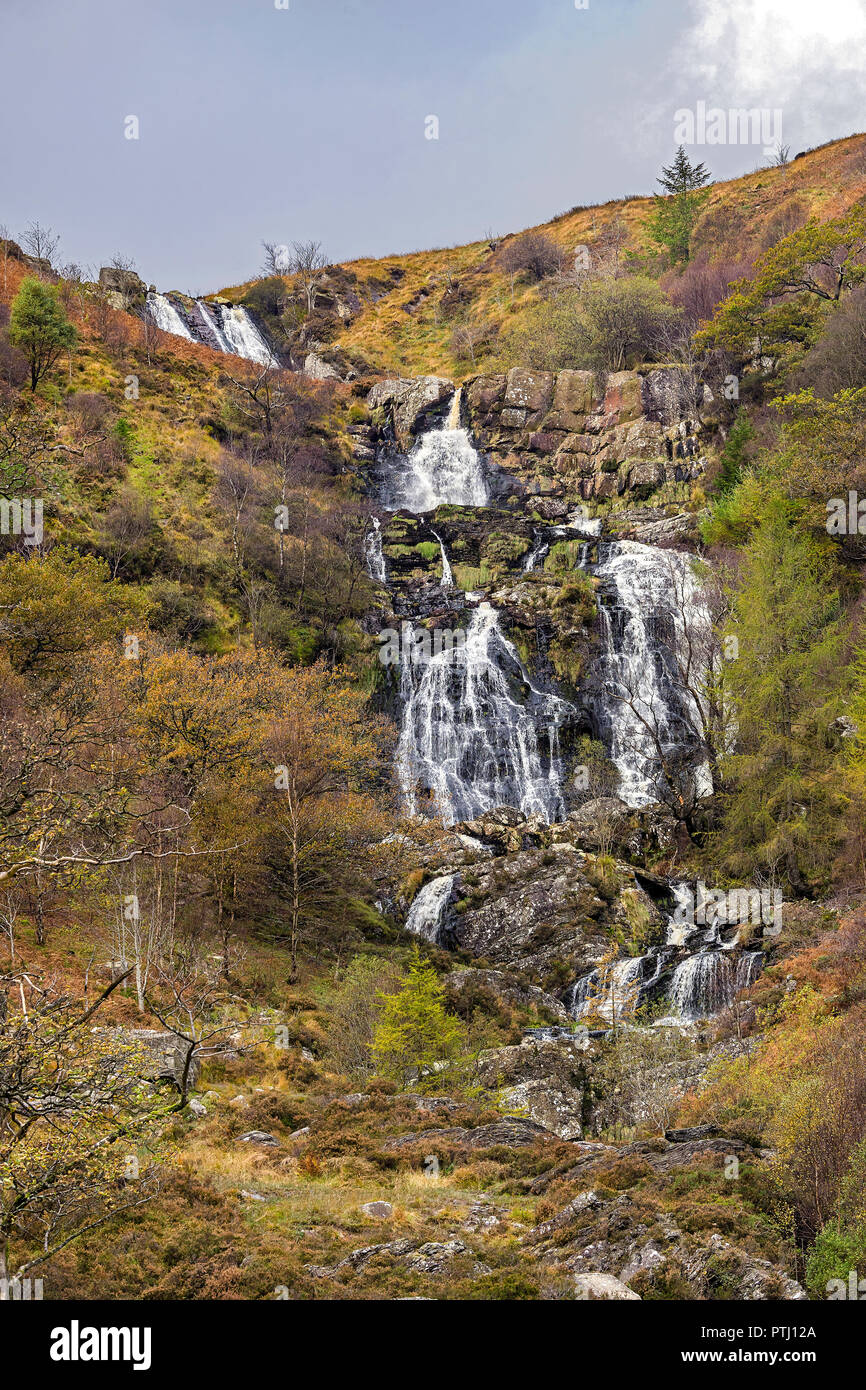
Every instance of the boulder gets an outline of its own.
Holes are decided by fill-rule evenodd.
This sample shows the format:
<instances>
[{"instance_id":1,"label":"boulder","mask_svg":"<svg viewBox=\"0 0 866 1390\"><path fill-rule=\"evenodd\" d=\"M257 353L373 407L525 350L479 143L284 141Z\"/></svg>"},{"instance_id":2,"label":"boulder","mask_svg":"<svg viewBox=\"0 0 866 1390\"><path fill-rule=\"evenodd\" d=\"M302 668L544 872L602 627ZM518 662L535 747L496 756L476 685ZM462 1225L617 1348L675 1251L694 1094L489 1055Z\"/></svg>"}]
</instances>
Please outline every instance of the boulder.
<instances>
[{"instance_id":1,"label":"boulder","mask_svg":"<svg viewBox=\"0 0 866 1390\"><path fill-rule=\"evenodd\" d=\"M158 1079L173 1081L176 1085L181 1086L186 1057L187 1045L173 1033L166 1031L143 1029L122 1030L123 1036L132 1041L143 1044L153 1055L152 1070L149 1074ZM197 1057L193 1057L188 1074L188 1087L194 1087L200 1071L200 1064Z\"/></svg>"},{"instance_id":2,"label":"boulder","mask_svg":"<svg viewBox=\"0 0 866 1390\"><path fill-rule=\"evenodd\" d=\"M138 274L131 270L114 267L102 267L99 272L99 284L106 294L113 307L124 310L143 303L147 294L147 286Z\"/></svg>"},{"instance_id":3,"label":"boulder","mask_svg":"<svg viewBox=\"0 0 866 1390\"><path fill-rule=\"evenodd\" d=\"M611 424L618 424L639 418L642 414L642 388L640 376L635 372L625 371L611 374L607 377L604 401L604 411L606 416L612 417Z\"/></svg>"},{"instance_id":4,"label":"boulder","mask_svg":"<svg viewBox=\"0 0 866 1390\"><path fill-rule=\"evenodd\" d=\"M306 377L316 380L342 380L340 372L329 362L316 352L311 352L306 355L304 362L303 373Z\"/></svg>"},{"instance_id":5,"label":"boulder","mask_svg":"<svg viewBox=\"0 0 866 1390\"><path fill-rule=\"evenodd\" d=\"M591 1300L641 1301L640 1297L617 1278L609 1274L598 1272L591 1272L576 1275L574 1280L577 1298Z\"/></svg>"},{"instance_id":6,"label":"boulder","mask_svg":"<svg viewBox=\"0 0 866 1390\"><path fill-rule=\"evenodd\" d=\"M391 1204L385 1201L376 1200L361 1205L361 1211L367 1216L375 1220L379 1220L390 1219L393 1215L393 1208Z\"/></svg>"},{"instance_id":7,"label":"boulder","mask_svg":"<svg viewBox=\"0 0 866 1390\"><path fill-rule=\"evenodd\" d=\"M261 1131L251 1131L237 1137L236 1142L241 1143L245 1143L263 1147L279 1147L279 1142L275 1136L269 1133Z\"/></svg>"}]
</instances>

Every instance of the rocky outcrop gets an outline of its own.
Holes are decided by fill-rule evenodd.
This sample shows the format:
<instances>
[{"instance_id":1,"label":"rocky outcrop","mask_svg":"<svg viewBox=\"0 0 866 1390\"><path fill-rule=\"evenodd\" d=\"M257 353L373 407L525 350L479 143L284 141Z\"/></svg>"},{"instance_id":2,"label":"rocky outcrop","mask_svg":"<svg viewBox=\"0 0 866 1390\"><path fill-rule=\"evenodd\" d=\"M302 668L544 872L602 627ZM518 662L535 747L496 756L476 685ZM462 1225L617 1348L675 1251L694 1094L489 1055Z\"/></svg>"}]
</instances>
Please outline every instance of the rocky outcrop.
<instances>
[{"instance_id":1,"label":"rocky outcrop","mask_svg":"<svg viewBox=\"0 0 866 1390\"><path fill-rule=\"evenodd\" d=\"M568 1013L558 999L534 985L528 984L500 971L468 967L452 971L446 978L449 999L458 1004L462 997L476 994L479 989L491 996L498 1002L519 1010L529 1010L558 1024L566 1025L570 1022Z\"/></svg>"},{"instance_id":2,"label":"rocky outcrop","mask_svg":"<svg viewBox=\"0 0 866 1390\"><path fill-rule=\"evenodd\" d=\"M112 307L121 310L142 309L147 293L147 285L135 271L114 267L102 267L99 272L99 285Z\"/></svg>"},{"instance_id":3,"label":"rocky outcrop","mask_svg":"<svg viewBox=\"0 0 866 1390\"><path fill-rule=\"evenodd\" d=\"M677 1289L674 1297L704 1299L725 1298L803 1300L806 1292L786 1271L728 1239L717 1230L685 1229L652 1188L640 1186L644 1178L705 1166L723 1166L731 1155L755 1157L748 1146L729 1137L672 1145L661 1139L623 1146L603 1144L574 1144L578 1162L567 1173L558 1168L537 1181L532 1190L543 1191L554 1175L561 1184L580 1178L586 1187L523 1238L538 1259L558 1269L570 1272L581 1284L606 1274L642 1296L660 1296L659 1290ZM627 1191L615 1192L612 1184L628 1183Z\"/></svg>"},{"instance_id":4,"label":"rocky outcrop","mask_svg":"<svg viewBox=\"0 0 866 1390\"><path fill-rule=\"evenodd\" d=\"M589 1117L586 1050L589 1044L585 1034L568 1036L527 1036L519 1045L487 1050L478 1055L477 1078L487 1089L498 1090L500 1108L522 1114L564 1140L578 1140Z\"/></svg>"},{"instance_id":5,"label":"rocky outcrop","mask_svg":"<svg viewBox=\"0 0 866 1390\"><path fill-rule=\"evenodd\" d=\"M408 452L416 436L430 428L441 415L446 404L453 396L455 388L452 382L433 376L424 376L417 378L392 378L376 383L367 397L367 404L371 412L381 412L382 422L390 426L395 442L401 451Z\"/></svg>"},{"instance_id":6,"label":"rocky outcrop","mask_svg":"<svg viewBox=\"0 0 866 1390\"><path fill-rule=\"evenodd\" d=\"M479 1150L504 1146L509 1148L530 1146L540 1141L551 1141L556 1137L542 1125L523 1117L506 1117L499 1121L469 1129L460 1127L427 1130L415 1133L408 1133L386 1141L383 1147L387 1150L399 1150L422 1143L435 1152L437 1145L453 1152L470 1149Z\"/></svg>"},{"instance_id":7,"label":"rocky outcrop","mask_svg":"<svg viewBox=\"0 0 866 1390\"><path fill-rule=\"evenodd\" d=\"M634 372L610 373L603 381L591 371L564 370L556 373L516 367L505 374L476 376L464 384L461 403L462 422L472 430L477 445L505 470L517 476L529 492L554 490L587 500L606 501L626 493L636 498L649 497L666 483L689 482L703 472L701 426L688 377L675 369L660 369L645 375Z\"/></svg>"},{"instance_id":8,"label":"rocky outcrop","mask_svg":"<svg viewBox=\"0 0 866 1390\"><path fill-rule=\"evenodd\" d=\"M121 1038L143 1046L152 1056L152 1062L147 1074L156 1079L173 1081L176 1085L181 1086L187 1051L187 1045L172 1032L144 1029L121 1030ZM188 1084L190 1088L195 1086L200 1070L200 1061L194 1056L190 1065Z\"/></svg>"}]
</instances>

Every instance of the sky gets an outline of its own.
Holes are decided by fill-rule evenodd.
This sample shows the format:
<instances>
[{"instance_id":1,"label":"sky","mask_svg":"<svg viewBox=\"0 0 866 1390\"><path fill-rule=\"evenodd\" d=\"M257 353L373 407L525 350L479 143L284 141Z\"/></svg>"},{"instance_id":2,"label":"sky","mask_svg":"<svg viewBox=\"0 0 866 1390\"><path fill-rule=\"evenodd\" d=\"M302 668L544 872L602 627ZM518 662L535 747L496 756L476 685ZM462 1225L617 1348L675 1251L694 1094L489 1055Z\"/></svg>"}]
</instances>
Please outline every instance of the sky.
<instances>
[{"instance_id":1,"label":"sky","mask_svg":"<svg viewBox=\"0 0 866 1390\"><path fill-rule=\"evenodd\" d=\"M60 260L98 268L116 254L132 258L145 281L200 294L245 281L262 265L261 241L318 240L331 261L453 245L534 225L576 205L653 191L656 174L675 152L678 113L746 106L764 111L791 154L866 127L866 0L480 0L137 0L0 0L4 69L0 100L0 221L14 238L32 220L61 233ZM687 148L719 178L749 172L766 161L762 144L715 143Z\"/></svg>"}]
</instances>

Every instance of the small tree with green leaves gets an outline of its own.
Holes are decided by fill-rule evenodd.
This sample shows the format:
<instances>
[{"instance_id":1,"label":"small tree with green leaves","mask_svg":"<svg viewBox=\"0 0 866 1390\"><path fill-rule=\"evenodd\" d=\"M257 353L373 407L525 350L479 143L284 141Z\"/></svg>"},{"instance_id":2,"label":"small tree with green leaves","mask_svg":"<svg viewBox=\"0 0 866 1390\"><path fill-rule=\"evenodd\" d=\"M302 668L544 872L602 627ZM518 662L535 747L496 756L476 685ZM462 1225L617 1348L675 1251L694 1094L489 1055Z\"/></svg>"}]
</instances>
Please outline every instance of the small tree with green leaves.
<instances>
[{"instance_id":1,"label":"small tree with green leaves","mask_svg":"<svg viewBox=\"0 0 866 1390\"><path fill-rule=\"evenodd\" d=\"M54 366L63 353L72 349L76 340L76 333L59 300L55 288L33 277L24 280L12 306L9 331L10 342L23 351L29 362L31 390L35 390L39 382Z\"/></svg>"},{"instance_id":2,"label":"small tree with green leaves","mask_svg":"<svg viewBox=\"0 0 866 1390\"><path fill-rule=\"evenodd\" d=\"M660 245L666 247L675 262L688 262L692 232L707 194L703 186L710 181L711 175L703 163L693 165L686 154L684 147L680 145L671 166L663 166L662 173L657 181L665 192L655 197L655 212L650 228L653 239Z\"/></svg>"},{"instance_id":3,"label":"small tree with green leaves","mask_svg":"<svg viewBox=\"0 0 866 1390\"><path fill-rule=\"evenodd\" d=\"M406 979L395 994L382 994L382 1013L374 1033L371 1052L379 1072L405 1086L411 1082L428 1089L435 1088L438 1070L442 1063L452 1063L459 1058L465 1042L464 1030L460 1020L446 1011L444 988L431 964L423 958L416 943L413 950Z\"/></svg>"}]
</instances>

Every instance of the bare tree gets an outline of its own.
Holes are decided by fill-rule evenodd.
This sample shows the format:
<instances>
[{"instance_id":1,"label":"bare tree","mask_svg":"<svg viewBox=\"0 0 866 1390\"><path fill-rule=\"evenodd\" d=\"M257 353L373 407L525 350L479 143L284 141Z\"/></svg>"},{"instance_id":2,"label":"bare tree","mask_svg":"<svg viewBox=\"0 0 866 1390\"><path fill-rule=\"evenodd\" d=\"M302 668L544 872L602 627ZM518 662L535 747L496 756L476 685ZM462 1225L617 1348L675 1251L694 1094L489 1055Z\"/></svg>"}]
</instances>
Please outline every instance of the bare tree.
<instances>
[{"instance_id":1,"label":"bare tree","mask_svg":"<svg viewBox=\"0 0 866 1390\"><path fill-rule=\"evenodd\" d=\"M0 1214L0 1299L8 1297L8 1280L18 1280L86 1232L97 1229L119 1213L151 1200L158 1190L158 1170L153 1164L142 1173L135 1150L155 1139L167 1114L178 1105L166 1105L154 1084L146 1081L148 1064L144 1048L124 1041L118 1030L92 1029L89 1021L125 976L116 978L89 1007L38 982L25 969L0 978ZM14 1260L11 1254L19 1242L24 1247Z\"/></svg>"},{"instance_id":2,"label":"bare tree","mask_svg":"<svg viewBox=\"0 0 866 1390\"><path fill-rule=\"evenodd\" d=\"M451 338L451 347L456 357L462 358L469 357L474 368L476 365L476 352L479 347L490 340L492 329L490 324L485 322L467 322L456 327Z\"/></svg>"},{"instance_id":3,"label":"bare tree","mask_svg":"<svg viewBox=\"0 0 866 1390\"><path fill-rule=\"evenodd\" d=\"M40 263L45 263L50 271L60 244L60 236L49 227L44 227L38 222L30 222L20 238L23 246L33 259Z\"/></svg>"},{"instance_id":4,"label":"bare tree","mask_svg":"<svg viewBox=\"0 0 866 1390\"><path fill-rule=\"evenodd\" d=\"M224 1053L232 1047L237 1029L236 1021L226 1017L225 1010L230 1001L221 983L220 957L207 954L207 942L200 938L187 940L176 947L160 965L156 974L155 988L147 998L148 1008L179 1041L183 1060L180 1073L176 1080L179 1093L178 1106L185 1106L199 1063L202 1059Z\"/></svg>"},{"instance_id":5,"label":"bare tree","mask_svg":"<svg viewBox=\"0 0 866 1390\"><path fill-rule=\"evenodd\" d=\"M540 281L559 270L563 260L563 252L554 240L542 232L528 231L518 236L510 238L499 251L497 259L500 267L510 278L512 300L516 275L526 272L532 281Z\"/></svg>"},{"instance_id":6,"label":"bare tree","mask_svg":"<svg viewBox=\"0 0 866 1390\"><path fill-rule=\"evenodd\" d=\"M294 255L291 260L291 271L300 279L305 295L308 312L312 312L315 289L321 274L329 262L318 241L293 242Z\"/></svg>"}]
</instances>

